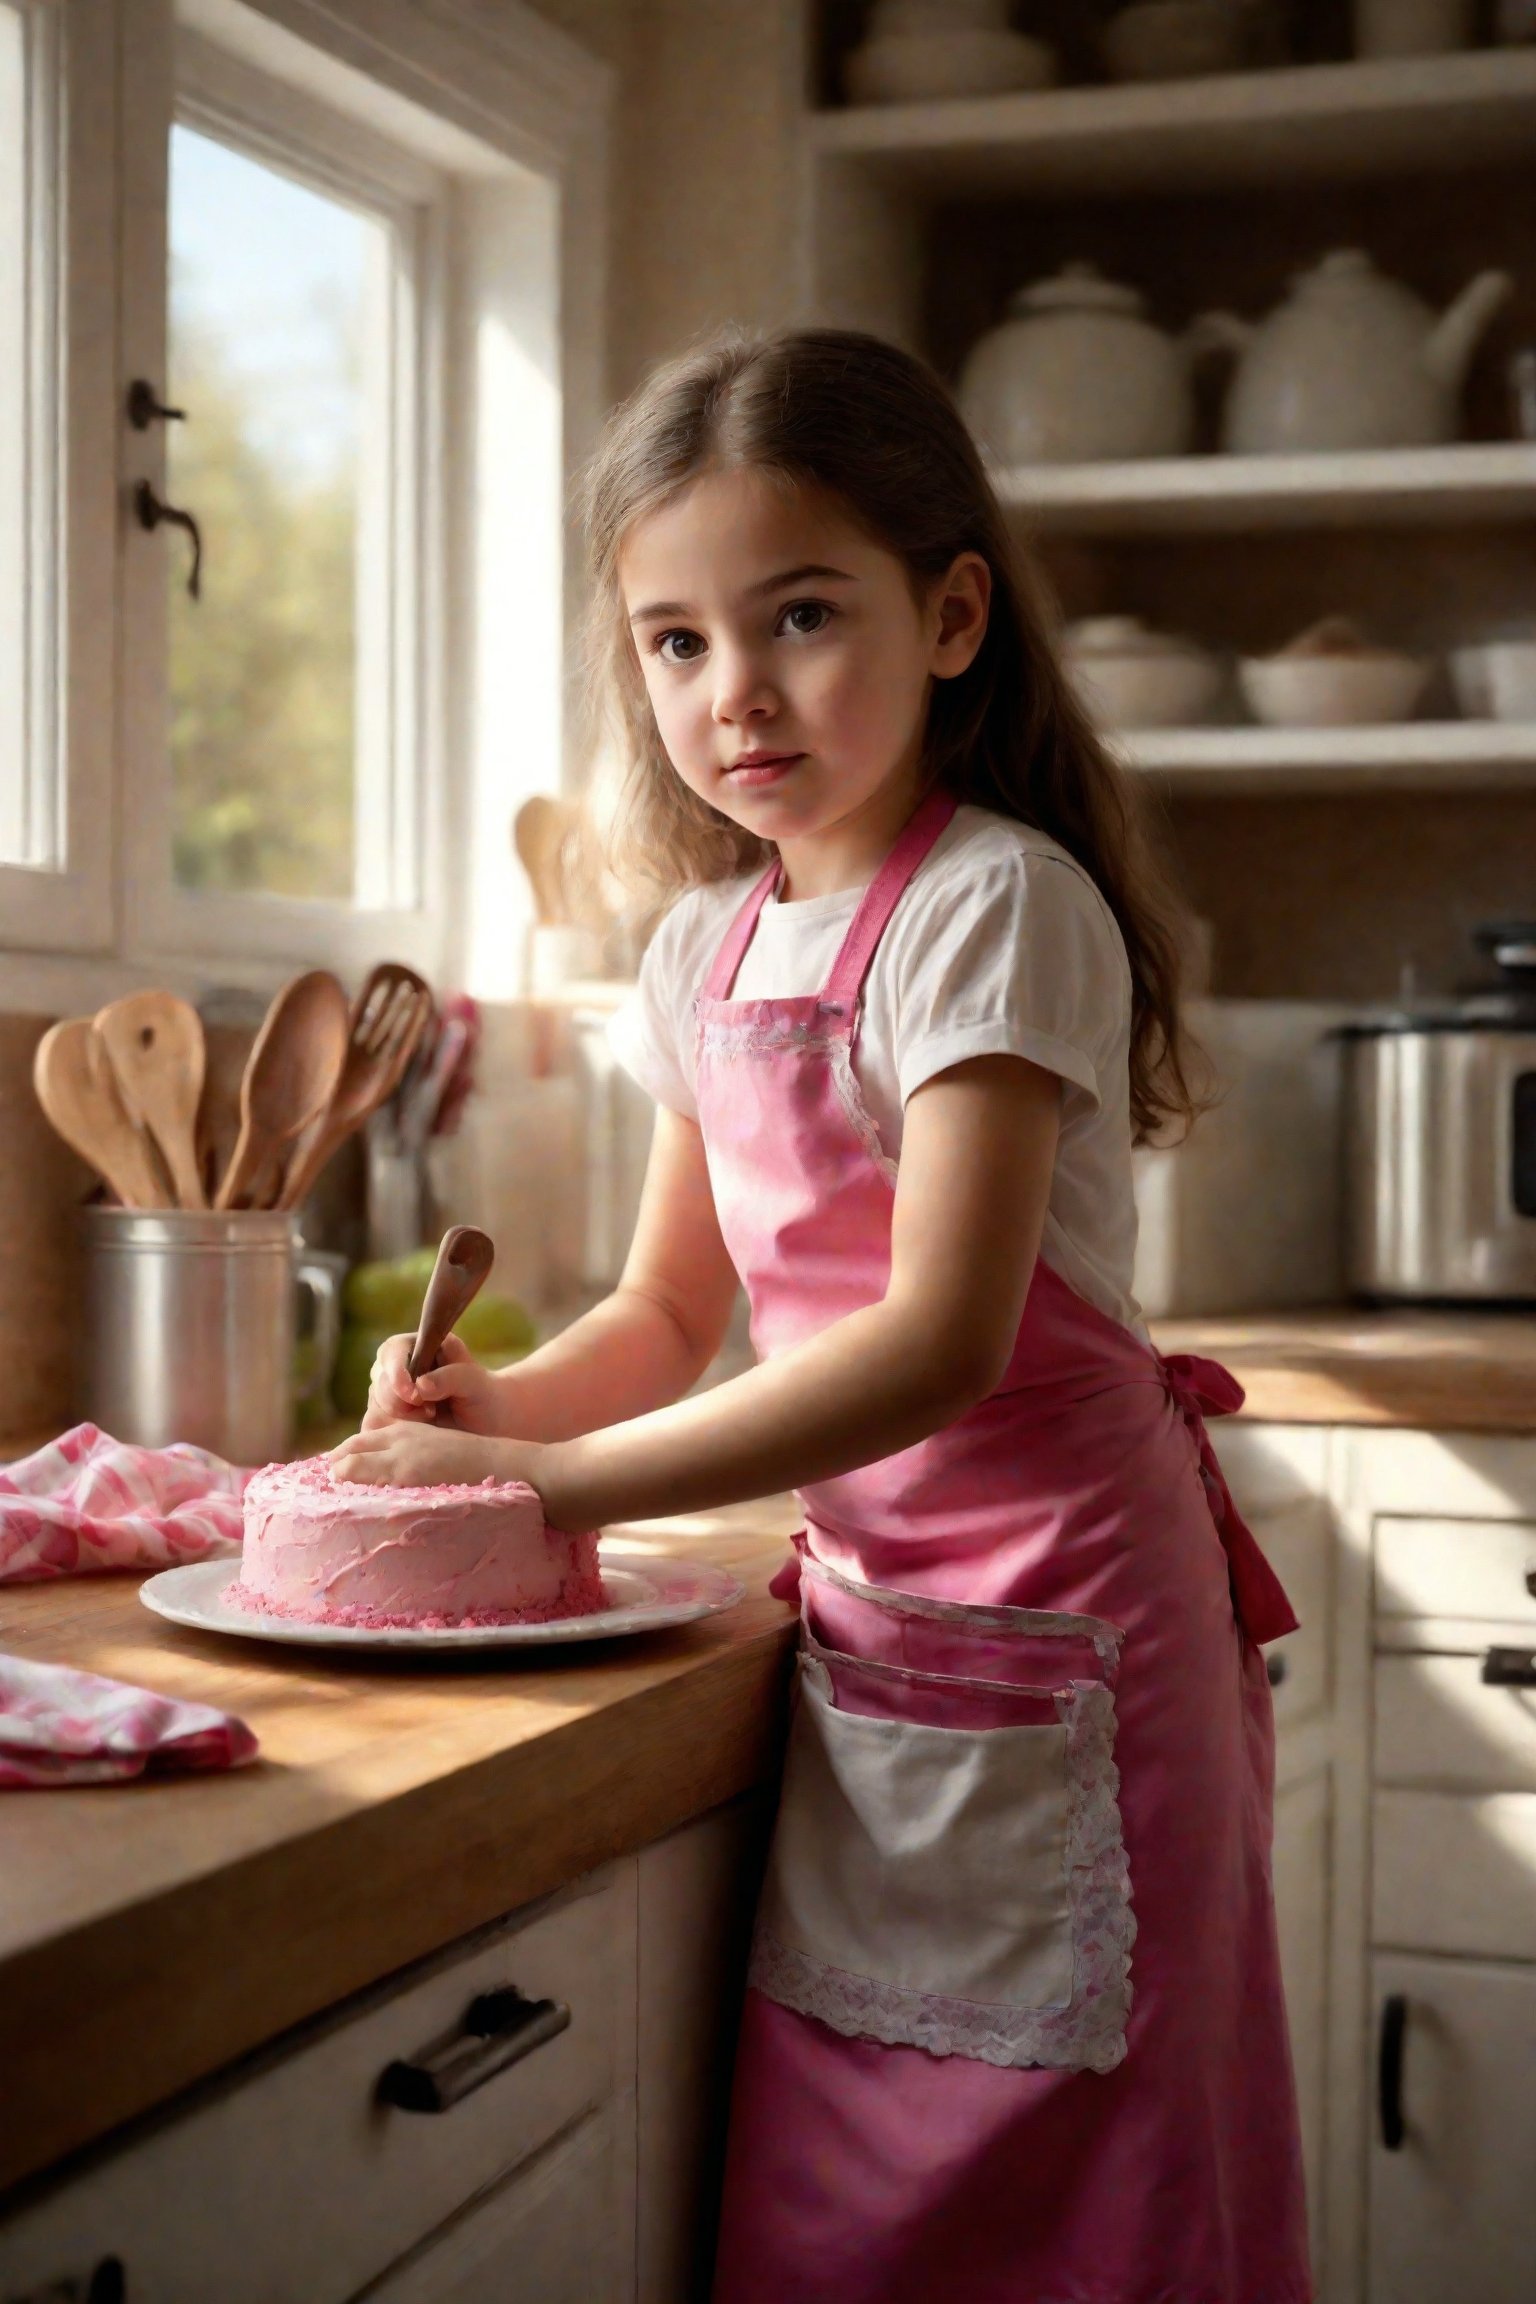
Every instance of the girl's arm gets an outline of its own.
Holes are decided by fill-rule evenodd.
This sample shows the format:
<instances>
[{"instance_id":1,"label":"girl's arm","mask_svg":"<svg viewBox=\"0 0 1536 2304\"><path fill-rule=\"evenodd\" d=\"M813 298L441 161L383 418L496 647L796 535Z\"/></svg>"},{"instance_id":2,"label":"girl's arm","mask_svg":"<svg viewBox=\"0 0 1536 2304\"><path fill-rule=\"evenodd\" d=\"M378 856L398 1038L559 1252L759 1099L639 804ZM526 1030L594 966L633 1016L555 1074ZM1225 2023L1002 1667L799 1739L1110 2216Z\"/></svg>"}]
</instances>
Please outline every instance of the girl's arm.
<instances>
[{"instance_id":1,"label":"girl's arm","mask_svg":"<svg viewBox=\"0 0 1536 2304\"><path fill-rule=\"evenodd\" d=\"M551 1443L642 1415L682 1396L703 1373L724 1339L738 1282L720 1235L698 1127L678 1114L659 1107L635 1232L616 1291L544 1346L505 1371L487 1372L451 1337L445 1365L413 1382L405 1369L412 1337L392 1337L380 1353L364 1429L377 1430L397 1421L426 1421L440 1405L448 1404L456 1430Z\"/></svg>"},{"instance_id":2,"label":"girl's arm","mask_svg":"<svg viewBox=\"0 0 1536 2304\"><path fill-rule=\"evenodd\" d=\"M701 1509L823 1480L897 1452L953 1421L996 1385L1011 1355L1043 1229L1059 1124L1060 1086L1057 1076L1016 1057L972 1059L929 1083L908 1102L893 1224L890 1282L883 1299L831 1325L818 1336L706 1394L550 1444L489 1441L484 1469L532 1482L554 1524L574 1528ZM345 1477L392 1479L427 1477L403 1454L391 1465L385 1433L379 1462L368 1461L369 1436L346 1452ZM706 1191L701 1140L688 1146Z\"/></svg>"}]
</instances>

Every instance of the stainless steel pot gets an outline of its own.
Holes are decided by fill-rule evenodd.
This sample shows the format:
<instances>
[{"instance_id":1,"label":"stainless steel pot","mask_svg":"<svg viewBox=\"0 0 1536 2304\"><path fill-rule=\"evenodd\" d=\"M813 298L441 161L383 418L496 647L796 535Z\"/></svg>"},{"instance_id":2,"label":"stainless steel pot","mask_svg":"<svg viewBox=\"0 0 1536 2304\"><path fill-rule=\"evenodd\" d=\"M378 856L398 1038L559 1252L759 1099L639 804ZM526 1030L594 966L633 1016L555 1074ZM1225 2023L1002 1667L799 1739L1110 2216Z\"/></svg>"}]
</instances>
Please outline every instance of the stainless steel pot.
<instances>
[{"instance_id":1,"label":"stainless steel pot","mask_svg":"<svg viewBox=\"0 0 1536 2304\"><path fill-rule=\"evenodd\" d=\"M145 1212L93 1205L81 1211L85 1246L83 1389L86 1415L115 1438L151 1447L190 1441L238 1464L263 1464L291 1449L299 1399L294 1370L298 1289L314 1296L316 1365L305 1393L328 1383L339 1330L339 1298L334 1263L303 1255L291 1216L282 1212Z\"/></svg>"},{"instance_id":2,"label":"stainless steel pot","mask_svg":"<svg viewBox=\"0 0 1536 2304\"><path fill-rule=\"evenodd\" d=\"M1345 1034L1345 1131L1346 1276L1351 1292L1368 1298L1419 1301L1536 1301L1536 1024L1462 1014L1349 1027Z\"/></svg>"}]
</instances>

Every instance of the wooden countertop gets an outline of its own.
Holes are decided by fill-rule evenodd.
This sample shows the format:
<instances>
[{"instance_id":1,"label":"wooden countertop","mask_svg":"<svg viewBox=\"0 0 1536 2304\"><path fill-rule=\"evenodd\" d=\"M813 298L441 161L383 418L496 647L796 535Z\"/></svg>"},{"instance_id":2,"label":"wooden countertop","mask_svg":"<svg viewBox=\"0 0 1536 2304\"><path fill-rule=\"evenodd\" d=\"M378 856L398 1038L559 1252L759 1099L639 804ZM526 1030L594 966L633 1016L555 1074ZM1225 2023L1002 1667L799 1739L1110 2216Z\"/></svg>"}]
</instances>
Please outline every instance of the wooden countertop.
<instances>
[{"instance_id":1,"label":"wooden countertop","mask_svg":"<svg viewBox=\"0 0 1536 2304\"><path fill-rule=\"evenodd\" d=\"M1154 1340L1164 1353L1197 1352L1223 1362L1246 1388L1245 1420L1536 1433L1536 1316L1521 1313L1379 1312L1330 1306L1315 1310L1190 1318L1153 1323Z\"/></svg>"},{"instance_id":2,"label":"wooden countertop","mask_svg":"<svg viewBox=\"0 0 1536 2304\"><path fill-rule=\"evenodd\" d=\"M0 2188L42 2168L377 1978L685 1823L771 1774L794 1616L765 1590L798 1517L785 1499L612 1531L615 1553L686 1553L733 1570L749 1597L726 1615L634 1641L433 1662L233 1641L168 1625L140 1605L134 1576L105 1576L0 1591L0 1646L220 1705L249 1721L261 1740L259 1760L235 1772L101 1788L11 1793L0 1804Z\"/></svg>"}]
</instances>

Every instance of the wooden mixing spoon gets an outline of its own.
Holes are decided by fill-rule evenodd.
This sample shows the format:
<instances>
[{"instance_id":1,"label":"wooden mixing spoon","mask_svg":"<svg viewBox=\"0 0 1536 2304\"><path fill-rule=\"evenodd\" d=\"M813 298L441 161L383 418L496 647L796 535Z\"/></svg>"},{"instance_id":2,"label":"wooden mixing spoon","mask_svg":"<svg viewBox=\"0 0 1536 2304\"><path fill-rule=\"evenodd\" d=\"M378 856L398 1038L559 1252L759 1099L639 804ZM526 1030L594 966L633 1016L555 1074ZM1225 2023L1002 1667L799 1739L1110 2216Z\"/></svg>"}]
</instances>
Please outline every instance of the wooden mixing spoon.
<instances>
[{"instance_id":1,"label":"wooden mixing spoon","mask_svg":"<svg viewBox=\"0 0 1536 2304\"><path fill-rule=\"evenodd\" d=\"M150 1145L129 1116L89 1017L56 1023L45 1033L34 1054L34 1088L44 1112L57 1134L102 1176L126 1208L162 1209L172 1205L172 1194L162 1178Z\"/></svg>"},{"instance_id":2,"label":"wooden mixing spoon","mask_svg":"<svg viewBox=\"0 0 1536 2304\"><path fill-rule=\"evenodd\" d=\"M335 1151L395 1092L434 1007L430 988L417 973L401 963L385 962L373 968L350 1011L349 1036L342 1070L330 1105L294 1145L275 1205L286 1210L299 1206Z\"/></svg>"},{"instance_id":3,"label":"wooden mixing spoon","mask_svg":"<svg viewBox=\"0 0 1536 2304\"><path fill-rule=\"evenodd\" d=\"M472 1226L454 1226L444 1234L424 1300L417 1331L407 1362L407 1374L413 1379L437 1367L445 1339L485 1281L494 1261L494 1244L484 1231Z\"/></svg>"},{"instance_id":4,"label":"wooden mixing spoon","mask_svg":"<svg viewBox=\"0 0 1536 2304\"><path fill-rule=\"evenodd\" d=\"M202 1021L189 1003L164 990L148 990L118 1000L99 1012L93 1026L131 1121L152 1137L169 1171L179 1207L205 1210L207 1201L196 1159L195 1130L206 1064Z\"/></svg>"},{"instance_id":5,"label":"wooden mixing spoon","mask_svg":"<svg viewBox=\"0 0 1536 2304\"><path fill-rule=\"evenodd\" d=\"M349 1026L347 1000L338 979L327 971L314 971L293 979L275 997L252 1048L241 1086L241 1131L228 1169L213 1202L219 1211L256 1205L256 1187L266 1173L280 1173L282 1155L289 1144L328 1108L337 1086L346 1054Z\"/></svg>"}]
</instances>

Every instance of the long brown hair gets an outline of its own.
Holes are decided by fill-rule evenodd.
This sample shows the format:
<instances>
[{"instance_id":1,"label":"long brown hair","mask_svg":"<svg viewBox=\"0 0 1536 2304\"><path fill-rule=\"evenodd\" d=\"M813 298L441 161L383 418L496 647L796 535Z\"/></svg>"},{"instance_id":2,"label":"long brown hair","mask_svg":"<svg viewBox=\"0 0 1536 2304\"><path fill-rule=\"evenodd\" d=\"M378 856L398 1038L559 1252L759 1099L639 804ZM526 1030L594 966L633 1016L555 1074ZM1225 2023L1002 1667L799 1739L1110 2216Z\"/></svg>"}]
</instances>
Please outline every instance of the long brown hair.
<instances>
[{"instance_id":1,"label":"long brown hair","mask_svg":"<svg viewBox=\"0 0 1536 2304\"><path fill-rule=\"evenodd\" d=\"M940 379L913 356L865 333L814 328L760 337L732 330L654 371L614 417L587 477L584 506L593 580L589 693L617 739L622 779L615 811L619 851L660 888L716 881L752 868L768 854L763 844L699 799L671 769L654 723L620 593L617 564L628 531L706 470L752 468L825 491L923 587L944 574L961 553L978 552L991 568L992 601L985 639L966 673L933 684L925 738L925 781L1050 835L1091 875L1119 925L1133 979L1129 1107L1137 1141L1194 1117L1203 1100L1189 1078L1194 1058L1179 1019L1179 908L1149 845L1137 793L1104 749L1064 673L1051 637L1055 611L1040 573L1017 544L970 435Z\"/></svg>"}]
</instances>

